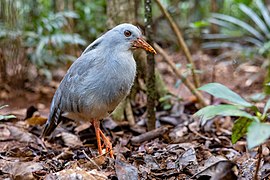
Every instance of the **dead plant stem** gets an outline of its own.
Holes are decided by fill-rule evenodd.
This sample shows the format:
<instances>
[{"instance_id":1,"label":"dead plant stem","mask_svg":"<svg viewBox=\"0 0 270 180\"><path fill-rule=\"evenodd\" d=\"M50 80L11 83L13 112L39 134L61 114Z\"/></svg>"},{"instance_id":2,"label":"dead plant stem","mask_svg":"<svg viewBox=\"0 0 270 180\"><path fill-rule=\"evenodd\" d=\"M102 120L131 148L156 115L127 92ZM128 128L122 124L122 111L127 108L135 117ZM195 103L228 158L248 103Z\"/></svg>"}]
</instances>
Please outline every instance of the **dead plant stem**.
<instances>
[{"instance_id":1,"label":"dead plant stem","mask_svg":"<svg viewBox=\"0 0 270 180\"><path fill-rule=\"evenodd\" d=\"M195 95L199 102L202 107L207 106L207 104L204 99L200 92L194 86L185 76L184 77L178 68L177 68L175 64L170 57L158 44L154 43L154 47L159 54L164 57L164 59L167 63L172 69L175 74L185 85L191 92L191 93Z\"/></svg>"},{"instance_id":2,"label":"dead plant stem","mask_svg":"<svg viewBox=\"0 0 270 180\"><path fill-rule=\"evenodd\" d=\"M198 77L195 71L195 67L194 62L192 58L191 54L184 40L180 31L180 30L177 25L174 21L173 19L168 12L161 3L160 0L155 0L157 4L161 10L164 15L167 19L172 29L176 35L178 42L179 46L182 47L184 53L186 57L188 62L191 66L191 71L195 87L196 88L198 88L200 86L200 82Z\"/></svg>"},{"instance_id":3,"label":"dead plant stem","mask_svg":"<svg viewBox=\"0 0 270 180\"><path fill-rule=\"evenodd\" d=\"M259 180L258 175L258 174L260 167L262 156L262 145L260 145L258 151L258 158L255 172L254 176L254 180Z\"/></svg>"}]
</instances>

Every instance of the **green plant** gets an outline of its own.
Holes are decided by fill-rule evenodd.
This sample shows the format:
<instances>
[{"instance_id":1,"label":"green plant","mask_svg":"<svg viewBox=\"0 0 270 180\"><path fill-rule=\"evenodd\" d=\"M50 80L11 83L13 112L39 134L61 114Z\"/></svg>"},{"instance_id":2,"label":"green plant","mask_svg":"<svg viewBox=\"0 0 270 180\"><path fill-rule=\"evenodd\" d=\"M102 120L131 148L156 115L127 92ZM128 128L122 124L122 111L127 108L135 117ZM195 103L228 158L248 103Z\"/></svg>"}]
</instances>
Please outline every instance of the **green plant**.
<instances>
[{"instance_id":1,"label":"green plant","mask_svg":"<svg viewBox=\"0 0 270 180\"><path fill-rule=\"evenodd\" d=\"M79 16L80 18L75 20L76 32L81 35L84 39L86 39L90 42L94 41L98 36L106 30L104 25L105 25L107 21L106 10L106 0L100 0L98 1L75 1L74 3L74 7L75 11Z\"/></svg>"},{"instance_id":2,"label":"green plant","mask_svg":"<svg viewBox=\"0 0 270 180\"><path fill-rule=\"evenodd\" d=\"M86 41L78 34L74 33L71 27L71 22L79 17L79 15L73 11L69 11L53 12L50 10L48 5L43 6L45 2L38 2L27 4L16 1L18 3L11 3L15 15L17 17L12 25L8 18L4 18L0 17L0 46L5 48L5 56L11 56L15 54L7 47L14 45L26 54L28 60L38 68L43 75L50 79L51 75L50 71L51 67L70 61L74 61L78 45L86 45ZM30 23L21 17L29 17ZM9 18L12 14L5 15ZM9 8L10 3L5 5Z\"/></svg>"},{"instance_id":3,"label":"green plant","mask_svg":"<svg viewBox=\"0 0 270 180\"><path fill-rule=\"evenodd\" d=\"M202 47L207 49L228 48L234 50L241 51L248 55L253 54L261 55L265 57L270 56L270 48L269 44L270 36L270 15L269 11L266 7L261 0L256 0L254 4L250 4L250 7L246 5L241 3L236 5L242 13L242 16L236 17L224 14L213 13L210 19L209 17L209 22L217 25L221 28L221 34L205 34L204 38L210 40L209 42L203 43ZM251 6L255 6L252 9ZM216 40L212 42L211 40Z\"/></svg>"},{"instance_id":4,"label":"green plant","mask_svg":"<svg viewBox=\"0 0 270 180\"><path fill-rule=\"evenodd\" d=\"M202 47L206 49L223 49L221 48L229 49L233 51L241 52L244 57L251 57L258 56L270 59L270 53L270 13L265 4L260 0L255 0L254 3L246 3L250 5L248 6L245 4L236 4L239 9L238 17L227 15L226 14L212 13L212 17L208 21L212 23L218 25L221 29L221 33L217 34L205 34L203 38L211 40L202 44ZM266 67L268 72L264 81L264 84L270 82L270 64L269 60L260 62ZM270 94L270 87L265 85L264 86L264 91L266 94Z\"/></svg>"},{"instance_id":5,"label":"green plant","mask_svg":"<svg viewBox=\"0 0 270 180\"><path fill-rule=\"evenodd\" d=\"M201 109L193 115L201 118L202 124L205 124L207 120L209 120L217 116L229 116L238 117L234 124L232 131L232 143L236 143L240 138L247 134L247 143L249 149L253 148L265 142L270 136L270 124L266 121L269 114L268 111L270 107L270 98L266 103L262 113L259 108L244 99L239 95L223 85L218 83L209 83L199 88L199 89L208 93L218 98L220 98L230 102L230 104L214 105L210 105Z\"/></svg>"},{"instance_id":6,"label":"green plant","mask_svg":"<svg viewBox=\"0 0 270 180\"><path fill-rule=\"evenodd\" d=\"M55 65L60 62L64 62L68 60L72 61L76 59L73 55L65 52L67 46L73 45L86 45L86 43L79 35L75 33L65 32L65 27L69 25L69 19L79 18L75 12L71 11L65 11L63 12L59 12L55 13L51 12L47 15L37 20L36 24L39 24L32 30L23 32L23 38L25 39L24 44L28 49L28 54L32 63L36 65L36 67L43 69L49 69L50 66Z\"/></svg>"},{"instance_id":7,"label":"green plant","mask_svg":"<svg viewBox=\"0 0 270 180\"><path fill-rule=\"evenodd\" d=\"M6 120L16 118L16 116L12 115L1 115L0 113L0 120ZM8 107L8 105L2 105L1 107L0 105L0 110L6 107Z\"/></svg>"}]
</instances>

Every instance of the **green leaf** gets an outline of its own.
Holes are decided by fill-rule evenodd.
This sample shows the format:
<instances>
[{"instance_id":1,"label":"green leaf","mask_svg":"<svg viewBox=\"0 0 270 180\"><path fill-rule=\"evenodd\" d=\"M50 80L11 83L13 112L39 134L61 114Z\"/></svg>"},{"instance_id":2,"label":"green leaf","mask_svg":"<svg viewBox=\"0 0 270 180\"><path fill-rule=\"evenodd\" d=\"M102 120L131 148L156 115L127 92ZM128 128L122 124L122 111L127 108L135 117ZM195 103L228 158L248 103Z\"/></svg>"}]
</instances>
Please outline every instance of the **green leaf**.
<instances>
[{"instance_id":1,"label":"green leaf","mask_svg":"<svg viewBox=\"0 0 270 180\"><path fill-rule=\"evenodd\" d=\"M195 28L201 28L209 26L209 22L205 21L197 21L192 23L191 22L190 27Z\"/></svg>"},{"instance_id":2,"label":"green leaf","mask_svg":"<svg viewBox=\"0 0 270 180\"><path fill-rule=\"evenodd\" d=\"M243 4L240 4L239 7L246 15L250 17L250 19L252 19L257 26L257 28L258 26L263 33L264 31L264 33L268 38L269 34L269 31L266 25L263 21L252 9L247 6Z\"/></svg>"},{"instance_id":3,"label":"green leaf","mask_svg":"<svg viewBox=\"0 0 270 180\"><path fill-rule=\"evenodd\" d=\"M250 100L254 102L258 102L263 101L263 100L266 96L265 93L256 93L250 96Z\"/></svg>"},{"instance_id":4,"label":"green leaf","mask_svg":"<svg viewBox=\"0 0 270 180\"><path fill-rule=\"evenodd\" d=\"M171 99L172 97L172 95L166 95L164 96L160 98L159 97L159 102L163 102Z\"/></svg>"},{"instance_id":5,"label":"green leaf","mask_svg":"<svg viewBox=\"0 0 270 180\"><path fill-rule=\"evenodd\" d=\"M245 117L240 117L240 118L236 120L232 129L232 137L231 135L232 143L234 144L242 137L247 133L247 130L250 125L252 121L252 120Z\"/></svg>"},{"instance_id":6,"label":"green leaf","mask_svg":"<svg viewBox=\"0 0 270 180\"><path fill-rule=\"evenodd\" d=\"M212 17L226 21L238 26L242 27L243 29L247 31L251 34L255 36L257 38L262 41L264 40L264 36L257 30L247 23L241 20L231 16L223 14L216 13L212 13Z\"/></svg>"},{"instance_id":7,"label":"green leaf","mask_svg":"<svg viewBox=\"0 0 270 180\"><path fill-rule=\"evenodd\" d=\"M270 100L269 98L264 108L263 115L262 116L264 117L269 109L270 107Z\"/></svg>"},{"instance_id":8,"label":"green leaf","mask_svg":"<svg viewBox=\"0 0 270 180\"><path fill-rule=\"evenodd\" d=\"M216 97L227 100L237 105L240 105L246 107L252 107L253 105L245 100L240 96L225 86L221 84L217 83L210 83L198 88L198 89L206 92Z\"/></svg>"},{"instance_id":9,"label":"green leaf","mask_svg":"<svg viewBox=\"0 0 270 180\"><path fill-rule=\"evenodd\" d=\"M216 116L220 115L221 116L232 116L241 117L245 117L249 119L254 119L255 121L255 117L254 117L248 113L239 109L240 108L234 105L211 105L206 107L205 107L201 109L194 114L194 116L202 118L201 119L202 126L203 125L209 120L215 117Z\"/></svg>"},{"instance_id":10,"label":"green leaf","mask_svg":"<svg viewBox=\"0 0 270 180\"><path fill-rule=\"evenodd\" d=\"M8 120L9 119L16 118L16 116L12 115L0 115L0 120Z\"/></svg>"},{"instance_id":11,"label":"green leaf","mask_svg":"<svg viewBox=\"0 0 270 180\"><path fill-rule=\"evenodd\" d=\"M170 110L172 107L173 106L169 104L165 104L163 107L164 110Z\"/></svg>"},{"instance_id":12,"label":"green leaf","mask_svg":"<svg viewBox=\"0 0 270 180\"><path fill-rule=\"evenodd\" d=\"M260 10L261 13L264 19L264 20L268 25L269 28L270 26L270 17L269 10L268 10L266 5L261 1L263 0L256 0L255 2Z\"/></svg>"},{"instance_id":13,"label":"green leaf","mask_svg":"<svg viewBox=\"0 0 270 180\"><path fill-rule=\"evenodd\" d=\"M2 105L1 107L0 105L0 110L4 108L8 107L8 105Z\"/></svg>"},{"instance_id":14,"label":"green leaf","mask_svg":"<svg viewBox=\"0 0 270 180\"><path fill-rule=\"evenodd\" d=\"M253 122L252 122L250 126L248 128L247 138L248 148L251 149L265 142L270 136L270 124L265 123Z\"/></svg>"}]
</instances>

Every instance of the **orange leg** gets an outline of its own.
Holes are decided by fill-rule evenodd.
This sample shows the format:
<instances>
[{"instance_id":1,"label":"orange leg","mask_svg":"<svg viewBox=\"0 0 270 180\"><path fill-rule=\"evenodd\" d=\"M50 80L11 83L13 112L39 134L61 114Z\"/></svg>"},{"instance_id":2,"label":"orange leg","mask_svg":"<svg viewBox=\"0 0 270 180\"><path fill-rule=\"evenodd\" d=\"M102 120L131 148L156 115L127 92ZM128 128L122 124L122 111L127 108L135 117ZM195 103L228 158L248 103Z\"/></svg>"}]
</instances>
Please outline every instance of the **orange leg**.
<instances>
[{"instance_id":1,"label":"orange leg","mask_svg":"<svg viewBox=\"0 0 270 180\"><path fill-rule=\"evenodd\" d=\"M106 152L109 152L111 158L114 158L113 154L112 145L109 139L105 136L103 132L99 129L100 133L101 136L105 144L106 148Z\"/></svg>"},{"instance_id":2,"label":"orange leg","mask_svg":"<svg viewBox=\"0 0 270 180\"><path fill-rule=\"evenodd\" d=\"M93 127L94 125L97 141L98 151L101 156L102 153L101 143L100 136L100 130L101 132L100 128L100 124L99 120L93 120L92 123Z\"/></svg>"},{"instance_id":3,"label":"orange leg","mask_svg":"<svg viewBox=\"0 0 270 180\"><path fill-rule=\"evenodd\" d=\"M91 122L95 129L96 136L97 140L98 150L99 154L102 155L102 148L100 136L101 136L103 140L106 147L106 152L109 152L111 158L114 158L112 149L112 145L110 141L104 134L101 130L100 127L100 121L98 120L94 120Z\"/></svg>"}]
</instances>

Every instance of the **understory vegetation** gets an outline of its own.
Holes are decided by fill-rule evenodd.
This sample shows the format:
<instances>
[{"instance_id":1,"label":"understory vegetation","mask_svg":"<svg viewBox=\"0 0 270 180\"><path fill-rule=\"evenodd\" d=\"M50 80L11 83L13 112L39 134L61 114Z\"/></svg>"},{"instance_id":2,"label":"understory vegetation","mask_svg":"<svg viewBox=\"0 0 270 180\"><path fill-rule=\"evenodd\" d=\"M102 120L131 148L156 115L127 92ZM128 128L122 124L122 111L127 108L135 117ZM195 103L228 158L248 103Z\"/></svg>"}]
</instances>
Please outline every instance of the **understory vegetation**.
<instances>
[{"instance_id":1,"label":"understory vegetation","mask_svg":"<svg viewBox=\"0 0 270 180\"><path fill-rule=\"evenodd\" d=\"M72 174L88 179L204 179L270 179L270 127L269 118L270 98L270 1L256 0L181 0L125 1L41 0L31 1L25 0L1 0L0 5L0 179L62 179L72 179ZM109 158L107 154L97 156L95 133L90 123L78 123L72 119L64 118L63 123L58 126L50 139L46 141L39 137L49 116L51 100L62 79L71 65L81 54L88 45L114 26L124 22L132 23L141 29L144 37L158 53L154 57L142 51L134 51L137 67L137 75L131 92L110 116L101 121L101 129L112 142L115 159Z\"/></svg>"}]
</instances>

